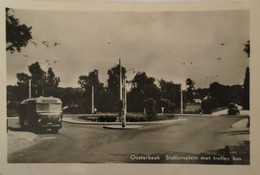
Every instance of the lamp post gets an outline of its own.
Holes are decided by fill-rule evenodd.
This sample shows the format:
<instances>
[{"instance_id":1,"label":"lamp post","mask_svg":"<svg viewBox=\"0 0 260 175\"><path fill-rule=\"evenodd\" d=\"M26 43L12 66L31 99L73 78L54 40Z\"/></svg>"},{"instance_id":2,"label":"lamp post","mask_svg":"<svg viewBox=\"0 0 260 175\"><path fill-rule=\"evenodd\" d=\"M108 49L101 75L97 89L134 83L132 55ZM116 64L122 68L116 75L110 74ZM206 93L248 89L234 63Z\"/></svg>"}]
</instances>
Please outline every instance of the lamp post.
<instances>
[{"instance_id":1,"label":"lamp post","mask_svg":"<svg viewBox=\"0 0 260 175\"><path fill-rule=\"evenodd\" d=\"M127 96L126 83L126 79L125 77L123 82L124 92L124 96L123 111L122 126L123 128L126 127L126 120L127 106Z\"/></svg>"},{"instance_id":2,"label":"lamp post","mask_svg":"<svg viewBox=\"0 0 260 175\"><path fill-rule=\"evenodd\" d=\"M123 80L124 94L124 111L122 123L122 127L125 127L126 126L126 122L127 108L127 93L126 82L127 84L126 79L126 75ZM128 71L134 70L134 68L130 68L132 69L126 70L126 74Z\"/></svg>"},{"instance_id":3,"label":"lamp post","mask_svg":"<svg viewBox=\"0 0 260 175\"><path fill-rule=\"evenodd\" d=\"M120 100L122 100L122 69L121 64L121 60L119 57L119 62L120 76L120 81L119 79L120 83L119 82L120 85Z\"/></svg>"},{"instance_id":4,"label":"lamp post","mask_svg":"<svg viewBox=\"0 0 260 175\"><path fill-rule=\"evenodd\" d=\"M94 110L94 86L92 86L92 115L95 111Z\"/></svg>"},{"instance_id":5,"label":"lamp post","mask_svg":"<svg viewBox=\"0 0 260 175\"><path fill-rule=\"evenodd\" d=\"M119 63L120 73L119 77L120 77L119 83L120 85L119 89L120 87L120 100L123 101L123 116L121 116L122 122L122 126L123 128L126 127L126 122L127 106L127 92L126 83L126 79L125 75L123 79L122 76L122 71L121 60L119 57ZM125 71L125 73L131 70L135 70L132 68L130 69ZM124 89L124 94L123 93L123 87ZM124 100L123 98L123 94L124 96ZM121 112L120 114L122 114Z\"/></svg>"},{"instance_id":6,"label":"lamp post","mask_svg":"<svg viewBox=\"0 0 260 175\"><path fill-rule=\"evenodd\" d=\"M29 98L31 98L31 80L30 78L28 84L29 82Z\"/></svg>"},{"instance_id":7,"label":"lamp post","mask_svg":"<svg viewBox=\"0 0 260 175\"><path fill-rule=\"evenodd\" d=\"M122 79L122 69L121 64L121 60L119 57L119 70L120 68L119 73L119 89L120 93L119 91L120 95L120 101L123 101L123 93L122 90L123 92L122 86L122 82L123 84ZM124 112L124 102L123 104L122 111L120 111L119 116L120 114L119 119L121 118L122 122L122 127L125 127L124 118L124 116L122 119L122 112Z\"/></svg>"},{"instance_id":8,"label":"lamp post","mask_svg":"<svg viewBox=\"0 0 260 175\"><path fill-rule=\"evenodd\" d=\"M182 84L180 84L180 96L181 94L180 102L180 106L181 110L180 108L181 112L180 110L181 114L183 114L183 95L182 88Z\"/></svg>"}]
</instances>

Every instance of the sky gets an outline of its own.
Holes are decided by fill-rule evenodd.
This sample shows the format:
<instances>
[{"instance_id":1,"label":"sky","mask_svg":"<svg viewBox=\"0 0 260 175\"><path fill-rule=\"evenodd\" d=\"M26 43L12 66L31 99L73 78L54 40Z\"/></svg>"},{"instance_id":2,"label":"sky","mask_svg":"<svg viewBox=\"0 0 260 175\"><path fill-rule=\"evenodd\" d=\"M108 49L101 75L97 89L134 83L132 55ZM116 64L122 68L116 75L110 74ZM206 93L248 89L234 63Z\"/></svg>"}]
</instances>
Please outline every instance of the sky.
<instances>
[{"instance_id":1,"label":"sky","mask_svg":"<svg viewBox=\"0 0 260 175\"><path fill-rule=\"evenodd\" d=\"M135 71L127 71L127 77L130 81L137 72L146 72L147 75L153 77L157 80L163 79L175 83L182 83L185 87L185 82L187 78L191 78L195 83L195 88L208 88L211 83L216 82L226 85L243 84L246 67L249 66L249 59L243 49L245 44L249 39L249 11L245 10L227 11L213 11L179 12L169 11L155 12L151 11L141 12L136 12L132 11L124 12L86 11L88 12L25 10L15 9L13 13L20 21L28 26L32 26L32 40L38 44L36 46L31 42L19 52L11 53L7 52L7 85L15 85L17 81L16 74L23 72L29 74L28 70L28 66L35 62L39 62L42 68L47 72L48 66L52 67L55 73L61 80L59 87L79 87L78 81L78 77L82 75L86 75L95 69L99 69L99 78L105 85L108 77L107 74L108 69L118 64L120 58L123 66L128 70L132 69ZM42 42L47 41L47 45Z\"/></svg>"}]
</instances>

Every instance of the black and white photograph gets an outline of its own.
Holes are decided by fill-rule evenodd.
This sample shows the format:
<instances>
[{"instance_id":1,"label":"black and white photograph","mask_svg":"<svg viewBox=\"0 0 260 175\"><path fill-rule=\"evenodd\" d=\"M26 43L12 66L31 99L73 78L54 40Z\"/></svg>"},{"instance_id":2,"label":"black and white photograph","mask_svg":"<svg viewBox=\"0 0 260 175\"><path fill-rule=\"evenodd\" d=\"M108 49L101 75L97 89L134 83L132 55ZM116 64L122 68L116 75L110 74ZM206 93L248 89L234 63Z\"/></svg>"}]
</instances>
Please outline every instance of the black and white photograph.
<instances>
[{"instance_id":1,"label":"black and white photograph","mask_svg":"<svg viewBox=\"0 0 260 175\"><path fill-rule=\"evenodd\" d=\"M79 172L90 166L106 167L127 166L170 166L179 167L188 166L224 167L232 169L240 168L242 172L255 165L255 146L256 122L255 118L256 104L251 100L255 98L255 64L251 64L255 57L253 50L257 44L252 36L252 11L248 8L216 8L212 10L195 8L180 10L157 8L126 8L126 10L111 10L108 5L98 10L80 8L79 2L79 9L53 8L28 8L12 5L4 7L5 23L5 82L5 108L6 122L3 131L6 136L5 146L6 150L5 167L15 174L7 167L27 167L28 172L30 166L45 166L43 173L47 172L49 164L51 168L67 166ZM86 167L81 170L76 167Z\"/></svg>"},{"instance_id":2,"label":"black and white photograph","mask_svg":"<svg viewBox=\"0 0 260 175\"><path fill-rule=\"evenodd\" d=\"M250 68L249 10L181 12L154 12L150 11L140 12L83 12L49 11L6 8L7 89L8 145L8 163L132 163L229 164L250 165L250 139L249 92Z\"/></svg>"}]
</instances>

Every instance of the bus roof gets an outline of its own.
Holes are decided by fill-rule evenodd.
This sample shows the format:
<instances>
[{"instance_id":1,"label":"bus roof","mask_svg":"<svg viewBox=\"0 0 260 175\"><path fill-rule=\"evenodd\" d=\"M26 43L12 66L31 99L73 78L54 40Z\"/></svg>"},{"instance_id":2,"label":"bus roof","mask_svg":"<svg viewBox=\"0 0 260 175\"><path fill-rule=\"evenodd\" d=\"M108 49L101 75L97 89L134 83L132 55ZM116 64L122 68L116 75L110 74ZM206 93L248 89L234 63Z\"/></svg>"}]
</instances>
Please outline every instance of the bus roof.
<instances>
[{"instance_id":1,"label":"bus roof","mask_svg":"<svg viewBox=\"0 0 260 175\"><path fill-rule=\"evenodd\" d=\"M56 103L60 104L63 102L58 98L54 97L50 96L51 97L45 97L41 96L36 98L31 98L23 100L20 104L35 103Z\"/></svg>"}]
</instances>

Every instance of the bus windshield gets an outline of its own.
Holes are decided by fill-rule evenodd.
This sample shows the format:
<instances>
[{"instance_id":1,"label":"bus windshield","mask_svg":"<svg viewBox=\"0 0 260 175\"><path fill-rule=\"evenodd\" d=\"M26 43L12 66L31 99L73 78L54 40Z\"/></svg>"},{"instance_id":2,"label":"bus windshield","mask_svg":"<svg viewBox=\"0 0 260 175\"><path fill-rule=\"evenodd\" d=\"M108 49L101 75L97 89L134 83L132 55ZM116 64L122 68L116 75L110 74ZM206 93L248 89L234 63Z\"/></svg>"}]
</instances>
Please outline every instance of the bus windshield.
<instances>
[{"instance_id":1,"label":"bus windshield","mask_svg":"<svg viewBox=\"0 0 260 175\"><path fill-rule=\"evenodd\" d=\"M63 109L60 108L62 108L61 104L41 103L42 104L37 104L36 106L37 112L59 112Z\"/></svg>"}]
</instances>

